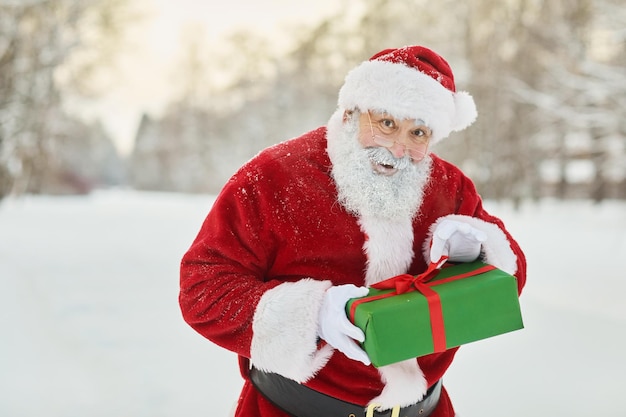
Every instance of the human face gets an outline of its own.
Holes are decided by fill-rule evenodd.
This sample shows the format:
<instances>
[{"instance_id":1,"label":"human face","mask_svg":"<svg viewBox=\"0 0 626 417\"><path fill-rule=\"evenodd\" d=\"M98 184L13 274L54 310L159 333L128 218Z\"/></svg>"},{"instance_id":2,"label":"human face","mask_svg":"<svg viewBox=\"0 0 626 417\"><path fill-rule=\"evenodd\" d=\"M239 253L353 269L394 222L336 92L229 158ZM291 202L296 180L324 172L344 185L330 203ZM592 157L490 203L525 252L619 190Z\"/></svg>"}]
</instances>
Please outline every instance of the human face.
<instances>
[{"instance_id":1,"label":"human face","mask_svg":"<svg viewBox=\"0 0 626 417\"><path fill-rule=\"evenodd\" d=\"M360 129L359 113L343 112L343 121L340 113L336 112L330 120L327 127L328 152L332 165L332 175L337 185L339 202L349 211L367 217L385 218L389 219L412 218L420 207L424 190L430 179L432 160L428 155L418 163L413 163L408 155L396 159L388 149L381 146L364 147L359 141Z\"/></svg>"},{"instance_id":2,"label":"human face","mask_svg":"<svg viewBox=\"0 0 626 417\"><path fill-rule=\"evenodd\" d=\"M368 111L360 113L360 131L359 140L362 146L366 147L383 147L388 149L394 157L399 158L408 155L414 163L420 161L426 156L429 142L432 136L432 131L421 120L403 119L398 119L385 113L379 112Z\"/></svg>"}]
</instances>

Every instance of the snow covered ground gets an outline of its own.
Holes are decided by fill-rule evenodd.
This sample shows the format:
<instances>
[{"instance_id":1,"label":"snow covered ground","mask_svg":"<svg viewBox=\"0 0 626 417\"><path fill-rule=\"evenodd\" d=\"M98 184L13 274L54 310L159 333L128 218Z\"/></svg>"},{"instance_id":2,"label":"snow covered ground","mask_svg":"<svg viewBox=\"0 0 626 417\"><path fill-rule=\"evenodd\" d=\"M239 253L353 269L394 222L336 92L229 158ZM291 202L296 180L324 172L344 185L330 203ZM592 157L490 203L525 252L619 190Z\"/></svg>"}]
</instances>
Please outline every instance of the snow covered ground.
<instances>
[{"instance_id":1,"label":"snow covered ground","mask_svg":"<svg viewBox=\"0 0 626 417\"><path fill-rule=\"evenodd\" d=\"M192 331L180 318L177 302L179 260L191 242L211 204L212 197L109 190L84 197L30 197L0 202L0 416L12 417L129 417L228 416L241 385L235 355L215 346ZM603 203L545 201L527 205L517 212L505 204L487 204L491 211L503 218L526 251L529 263L528 284L521 300L526 329L462 347L445 381L461 417L487 417L625 415L622 392L626 378L626 362L623 352L626 339L626 272L626 203L610 202Z\"/></svg>"}]
</instances>

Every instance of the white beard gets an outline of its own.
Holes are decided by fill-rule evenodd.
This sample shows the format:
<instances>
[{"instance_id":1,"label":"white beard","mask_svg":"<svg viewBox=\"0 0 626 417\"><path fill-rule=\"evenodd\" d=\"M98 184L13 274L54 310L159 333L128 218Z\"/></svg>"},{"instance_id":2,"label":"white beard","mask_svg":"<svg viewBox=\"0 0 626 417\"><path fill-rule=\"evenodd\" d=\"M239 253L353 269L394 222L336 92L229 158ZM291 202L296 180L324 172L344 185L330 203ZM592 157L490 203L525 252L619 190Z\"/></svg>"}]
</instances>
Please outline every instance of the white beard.
<instances>
[{"instance_id":1,"label":"white beard","mask_svg":"<svg viewBox=\"0 0 626 417\"><path fill-rule=\"evenodd\" d=\"M363 148L358 140L358 118L354 117L343 123L343 111L338 110L330 119L327 132L328 152L332 165L332 175L337 185L339 202L349 211L359 216L369 218L379 218L389 220L411 219L417 214L422 202L425 185L429 182L432 159L428 155L422 160L416 163L411 162L407 157L396 159L386 148ZM371 163L371 159L394 166L399 169L393 176L386 176L374 173Z\"/></svg>"}]
</instances>

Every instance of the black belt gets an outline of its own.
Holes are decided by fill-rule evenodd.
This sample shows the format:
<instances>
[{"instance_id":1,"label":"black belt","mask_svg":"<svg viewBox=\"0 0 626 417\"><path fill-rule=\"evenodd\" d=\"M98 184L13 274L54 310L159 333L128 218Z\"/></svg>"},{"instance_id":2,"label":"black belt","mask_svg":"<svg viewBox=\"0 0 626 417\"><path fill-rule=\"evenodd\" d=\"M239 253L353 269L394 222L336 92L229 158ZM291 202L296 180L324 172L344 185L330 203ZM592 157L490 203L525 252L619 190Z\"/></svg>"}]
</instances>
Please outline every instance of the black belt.
<instances>
[{"instance_id":1,"label":"black belt","mask_svg":"<svg viewBox=\"0 0 626 417\"><path fill-rule=\"evenodd\" d=\"M366 416L367 408L359 405L346 402L319 392L275 373L268 373L252 368L250 372L250 378L253 384L262 395L276 406L294 417L361 417ZM438 403L441 391L441 380L429 388L424 398L420 402L406 407L400 408L398 413L392 409L381 412L375 410L371 415L378 417L389 417L397 415L401 417L427 417L433 412Z\"/></svg>"}]
</instances>

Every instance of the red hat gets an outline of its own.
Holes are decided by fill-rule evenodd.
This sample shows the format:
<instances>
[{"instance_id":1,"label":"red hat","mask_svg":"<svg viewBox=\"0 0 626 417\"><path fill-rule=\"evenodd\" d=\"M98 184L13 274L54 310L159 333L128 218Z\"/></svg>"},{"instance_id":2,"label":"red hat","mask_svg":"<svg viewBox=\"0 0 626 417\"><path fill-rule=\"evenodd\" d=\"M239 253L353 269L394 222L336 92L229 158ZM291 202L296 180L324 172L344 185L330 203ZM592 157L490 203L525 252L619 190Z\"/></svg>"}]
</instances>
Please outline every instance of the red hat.
<instances>
[{"instance_id":1,"label":"red hat","mask_svg":"<svg viewBox=\"0 0 626 417\"><path fill-rule=\"evenodd\" d=\"M401 119L410 119L421 120L433 131L432 144L446 137L453 131L463 130L474 122L477 116L476 108L473 98L465 91L456 91L453 73L448 63L440 56L430 49L420 46L407 46L399 49L389 49L381 51L349 72L339 93L338 106L344 109L374 110L387 113Z\"/></svg>"}]
</instances>

